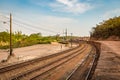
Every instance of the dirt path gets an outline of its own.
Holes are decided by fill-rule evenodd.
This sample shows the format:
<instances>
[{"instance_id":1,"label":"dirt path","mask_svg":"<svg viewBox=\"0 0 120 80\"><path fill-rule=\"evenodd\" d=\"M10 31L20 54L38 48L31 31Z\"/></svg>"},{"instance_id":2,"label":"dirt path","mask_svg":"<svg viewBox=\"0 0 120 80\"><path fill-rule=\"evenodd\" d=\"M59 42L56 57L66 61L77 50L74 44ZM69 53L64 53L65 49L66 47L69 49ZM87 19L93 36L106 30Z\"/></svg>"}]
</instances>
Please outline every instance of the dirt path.
<instances>
[{"instance_id":1,"label":"dirt path","mask_svg":"<svg viewBox=\"0 0 120 80\"><path fill-rule=\"evenodd\" d=\"M38 45L35 45L27 47L17 48L13 49L13 53L14 53L16 57L19 61L24 60L32 59L37 57L41 57L49 55L62 51L71 48L69 47L65 47L65 45L57 44L42 44ZM0 61L5 60L8 56L9 53L8 50L0 50ZM11 60L9 63L18 61L15 59Z\"/></svg>"},{"instance_id":2,"label":"dirt path","mask_svg":"<svg viewBox=\"0 0 120 80\"><path fill-rule=\"evenodd\" d=\"M95 71L94 78L93 80L120 80L120 41L100 41L101 45L102 43L101 48L101 53L98 63L97 67Z\"/></svg>"},{"instance_id":3,"label":"dirt path","mask_svg":"<svg viewBox=\"0 0 120 80\"><path fill-rule=\"evenodd\" d=\"M119 56L120 54L120 41L103 41L102 43L102 41L100 42L110 48L110 52L111 51L118 54Z\"/></svg>"}]
</instances>

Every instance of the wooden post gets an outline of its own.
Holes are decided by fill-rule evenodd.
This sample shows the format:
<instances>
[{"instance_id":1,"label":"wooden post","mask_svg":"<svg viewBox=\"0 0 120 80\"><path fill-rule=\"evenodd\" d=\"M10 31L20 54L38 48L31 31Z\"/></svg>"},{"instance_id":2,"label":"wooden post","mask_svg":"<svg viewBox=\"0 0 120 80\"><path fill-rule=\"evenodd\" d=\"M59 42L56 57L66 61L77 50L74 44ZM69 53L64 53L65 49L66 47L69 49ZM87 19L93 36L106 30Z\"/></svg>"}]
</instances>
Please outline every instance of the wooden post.
<instances>
[{"instance_id":1,"label":"wooden post","mask_svg":"<svg viewBox=\"0 0 120 80\"><path fill-rule=\"evenodd\" d=\"M12 14L10 12L10 55L12 55Z\"/></svg>"},{"instance_id":2,"label":"wooden post","mask_svg":"<svg viewBox=\"0 0 120 80\"><path fill-rule=\"evenodd\" d=\"M71 49L72 47L72 36L73 34L71 32Z\"/></svg>"}]
</instances>

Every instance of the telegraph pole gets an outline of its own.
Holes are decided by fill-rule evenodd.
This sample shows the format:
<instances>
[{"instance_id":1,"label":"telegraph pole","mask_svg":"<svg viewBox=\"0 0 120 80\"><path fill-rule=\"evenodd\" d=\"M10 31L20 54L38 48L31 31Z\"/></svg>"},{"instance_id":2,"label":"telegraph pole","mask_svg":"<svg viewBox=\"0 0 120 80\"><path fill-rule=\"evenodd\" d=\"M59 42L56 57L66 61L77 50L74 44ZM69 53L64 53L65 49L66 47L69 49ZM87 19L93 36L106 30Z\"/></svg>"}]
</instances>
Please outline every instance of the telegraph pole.
<instances>
[{"instance_id":1,"label":"telegraph pole","mask_svg":"<svg viewBox=\"0 0 120 80\"><path fill-rule=\"evenodd\" d=\"M12 55L12 14L10 12L10 55Z\"/></svg>"},{"instance_id":2,"label":"telegraph pole","mask_svg":"<svg viewBox=\"0 0 120 80\"><path fill-rule=\"evenodd\" d=\"M67 28L65 31L65 46L67 47L68 46L67 35Z\"/></svg>"},{"instance_id":3,"label":"telegraph pole","mask_svg":"<svg viewBox=\"0 0 120 80\"><path fill-rule=\"evenodd\" d=\"M72 47L72 37L73 33L71 33L71 49Z\"/></svg>"},{"instance_id":4,"label":"telegraph pole","mask_svg":"<svg viewBox=\"0 0 120 80\"><path fill-rule=\"evenodd\" d=\"M67 28L65 32L66 40L67 42Z\"/></svg>"}]
</instances>

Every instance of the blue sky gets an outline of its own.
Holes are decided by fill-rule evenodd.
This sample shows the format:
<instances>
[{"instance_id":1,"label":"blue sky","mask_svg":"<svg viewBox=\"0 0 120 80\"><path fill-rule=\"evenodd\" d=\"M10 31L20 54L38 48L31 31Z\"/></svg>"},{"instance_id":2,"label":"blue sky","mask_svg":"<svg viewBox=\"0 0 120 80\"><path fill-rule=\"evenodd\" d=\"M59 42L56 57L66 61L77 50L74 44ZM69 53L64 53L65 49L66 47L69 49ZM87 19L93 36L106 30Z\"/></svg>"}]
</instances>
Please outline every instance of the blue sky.
<instances>
[{"instance_id":1,"label":"blue sky","mask_svg":"<svg viewBox=\"0 0 120 80\"><path fill-rule=\"evenodd\" d=\"M115 16L120 16L120 0L0 0L0 19L1 21L5 21L8 19L6 19L2 16L6 16L9 17L9 13L12 13L13 17L13 22L17 22L15 23L13 23L13 31L21 31L26 34L34 33L36 32L40 32L44 35L54 35L58 33L62 35L63 31L67 28L68 30L68 34L73 33L73 35L82 36L89 36L89 33L92 27L95 27L95 25L104 20L106 20ZM9 29L8 25L2 24L0 21L0 26L5 27ZM24 24L15 21L18 20L21 22L26 23L31 25L33 26L28 26ZM0 29L2 29L1 27Z\"/></svg>"}]
</instances>

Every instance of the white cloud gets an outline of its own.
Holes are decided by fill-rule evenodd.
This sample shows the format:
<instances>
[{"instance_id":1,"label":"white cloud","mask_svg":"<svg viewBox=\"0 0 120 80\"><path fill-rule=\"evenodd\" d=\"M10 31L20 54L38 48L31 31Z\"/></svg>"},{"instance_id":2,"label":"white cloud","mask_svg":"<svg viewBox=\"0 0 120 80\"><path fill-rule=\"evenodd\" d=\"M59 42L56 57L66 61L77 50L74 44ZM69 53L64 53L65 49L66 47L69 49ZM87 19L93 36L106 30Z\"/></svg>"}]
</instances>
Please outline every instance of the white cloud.
<instances>
[{"instance_id":1,"label":"white cloud","mask_svg":"<svg viewBox=\"0 0 120 80\"><path fill-rule=\"evenodd\" d=\"M50 5L53 9L54 11L65 12L77 14L83 13L91 9L93 7L89 5L91 4L79 2L78 0L56 0L56 2L50 4Z\"/></svg>"},{"instance_id":2,"label":"white cloud","mask_svg":"<svg viewBox=\"0 0 120 80\"><path fill-rule=\"evenodd\" d=\"M13 23L13 31L21 31L26 34L28 34L40 32L43 34L41 35L54 35L58 33L62 33L64 29L68 28L69 29L74 32L76 28L73 28L77 26L74 24L79 23L78 20L77 20L73 18L60 17L56 16L43 15L37 14L31 14L33 13L26 15L28 16L22 17L22 16L26 14L17 15L17 17L14 16L14 19L27 24L33 25L34 26L29 26L20 24L18 23L20 25L17 25ZM34 19L30 17L35 17ZM40 28L35 28L38 27ZM70 28L73 27L72 29Z\"/></svg>"},{"instance_id":3,"label":"white cloud","mask_svg":"<svg viewBox=\"0 0 120 80\"><path fill-rule=\"evenodd\" d=\"M74 4L78 1L76 0L55 0L60 3L61 3L70 7L74 6Z\"/></svg>"},{"instance_id":4,"label":"white cloud","mask_svg":"<svg viewBox=\"0 0 120 80\"><path fill-rule=\"evenodd\" d=\"M93 8L94 7L89 4L91 3L87 3L91 1L92 0L87 0L83 2L81 2L78 0L56 0L51 2L47 2L47 0L39 1L41 0L30 0L31 2L32 3L33 3L40 6L45 7L46 7L46 6L51 8L53 10L51 11L64 12L69 13L80 14L85 12Z\"/></svg>"},{"instance_id":5,"label":"white cloud","mask_svg":"<svg viewBox=\"0 0 120 80\"><path fill-rule=\"evenodd\" d=\"M64 23L70 23L75 21L75 19L62 17L50 16L45 16L41 18L43 19L42 20L53 23L61 23L59 24Z\"/></svg>"},{"instance_id":6,"label":"white cloud","mask_svg":"<svg viewBox=\"0 0 120 80\"><path fill-rule=\"evenodd\" d=\"M105 19L111 18L116 16L120 16L120 9L116 9L114 10L105 12L105 14L103 16L104 20Z\"/></svg>"}]
</instances>

